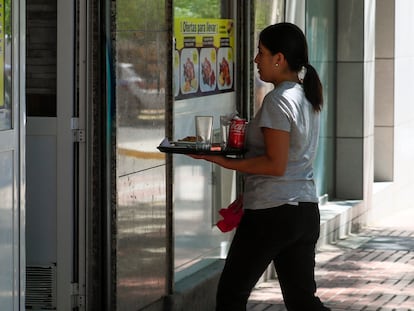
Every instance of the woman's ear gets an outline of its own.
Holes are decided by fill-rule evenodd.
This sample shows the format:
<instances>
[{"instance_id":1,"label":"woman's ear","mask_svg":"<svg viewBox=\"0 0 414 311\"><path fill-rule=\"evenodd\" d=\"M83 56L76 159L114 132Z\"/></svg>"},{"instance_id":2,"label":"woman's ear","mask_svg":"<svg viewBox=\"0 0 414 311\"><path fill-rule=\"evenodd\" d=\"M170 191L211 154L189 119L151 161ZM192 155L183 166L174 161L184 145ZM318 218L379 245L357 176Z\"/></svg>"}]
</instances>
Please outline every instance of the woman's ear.
<instances>
[{"instance_id":1,"label":"woman's ear","mask_svg":"<svg viewBox=\"0 0 414 311\"><path fill-rule=\"evenodd\" d=\"M285 59L283 54L279 52L274 55L273 54L273 58L275 65L276 66L277 66L281 65L282 61L283 63Z\"/></svg>"},{"instance_id":2,"label":"woman's ear","mask_svg":"<svg viewBox=\"0 0 414 311\"><path fill-rule=\"evenodd\" d=\"M288 62L283 53L279 52L278 53L274 55L274 62L278 64L277 67L281 68L280 69L280 70L284 70L286 69L290 70L290 66Z\"/></svg>"}]
</instances>

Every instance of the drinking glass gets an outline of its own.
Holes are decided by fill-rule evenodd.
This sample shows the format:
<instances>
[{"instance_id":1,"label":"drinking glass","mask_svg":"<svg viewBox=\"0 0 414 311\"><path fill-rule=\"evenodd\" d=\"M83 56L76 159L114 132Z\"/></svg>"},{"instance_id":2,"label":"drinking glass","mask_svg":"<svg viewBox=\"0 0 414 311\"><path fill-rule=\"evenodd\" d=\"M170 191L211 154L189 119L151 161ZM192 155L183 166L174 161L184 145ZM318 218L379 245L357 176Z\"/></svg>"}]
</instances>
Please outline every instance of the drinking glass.
<instances>
[{"instance_id":1,"label":"drinking glass","mask_svg":"<svg viewBox=\"0 0 414 311\"><path fill-rule=\"evenodd\" d=\"M230 124L231 122L228 116L220 116L220 127L221 145L224 150L227 146L229 133Z\"/></svg>"},{"instance_id":2,"label":"drinking glass","mask_svg":"<svg viewBox=\"0 0 414 311\"><path fill-rule=\"evenodd\" d=\"M211 116L195 116L196 138L196 145L197 149L206 150L208 150L211 146L212 133L213 121L213 117Z\"/></svg>"}]
</instances>

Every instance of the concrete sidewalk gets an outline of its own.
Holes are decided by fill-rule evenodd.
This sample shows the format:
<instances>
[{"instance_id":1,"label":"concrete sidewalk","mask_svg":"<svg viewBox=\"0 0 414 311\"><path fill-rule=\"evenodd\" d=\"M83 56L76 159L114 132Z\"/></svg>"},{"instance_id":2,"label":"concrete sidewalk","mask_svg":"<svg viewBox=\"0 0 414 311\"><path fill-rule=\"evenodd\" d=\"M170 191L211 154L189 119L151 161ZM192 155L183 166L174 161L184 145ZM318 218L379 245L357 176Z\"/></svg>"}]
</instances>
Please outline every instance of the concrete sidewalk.
<instances>
[{"instance_id":1,"label":"concrete sidewalk","mask_svg":"<svg viewBox=\"0 0 414 311\"><path fill-rule=\"evenodd\" d=\"M337 241L334 245L329 245L321 247L317 254L316 279L318 287L318 295L324 303L334 311L352 310L377 311L395 310L400 311L414 310L414 209L399 213L390 218L384 219L375 223L375 226L364 229L361 233L349 236L345 239ZM275 279L258 284L250 297L247 311L280 311L285 310L279 286Z\"/></svg>"}]
</instances>

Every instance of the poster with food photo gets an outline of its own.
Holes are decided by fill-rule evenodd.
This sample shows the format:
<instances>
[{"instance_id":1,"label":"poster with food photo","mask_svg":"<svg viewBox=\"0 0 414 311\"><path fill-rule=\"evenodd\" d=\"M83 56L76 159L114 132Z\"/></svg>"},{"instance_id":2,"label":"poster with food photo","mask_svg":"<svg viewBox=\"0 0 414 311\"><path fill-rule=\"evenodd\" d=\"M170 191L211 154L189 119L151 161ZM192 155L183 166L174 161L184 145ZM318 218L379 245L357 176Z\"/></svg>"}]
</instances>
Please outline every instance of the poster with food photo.
<instances>
[{"instance_id":1,"label":"poster with food photo","mask_svg":"<svg viewBox=\"0 0 414 311\"><path fill-rule=\"evenodd\" d=\"M221 48L218 50L218 54L217 58L219 71L218 76L218 87L220 90L231 89L233 86L233 56L232 49L229 47L224 47L226 48Z\"/></svg>"},{"instance_id":2,"label":"poster with food photo","mask_svg":"<svg viewBox=\"0 0 414 311\"><path fill-rule=\"evenodd\" d=\"M216 74L217 70L216 61L217 60L216 53L216 48L202 48L200 51L200 68L201 66L200 75L200 88L202 92L210 92L216 90Z\"/></svg>"},{"instance_id":3,"label":"poster with food photo","mask_svg":"<svg viewBox=\"0 0 414 311\"><path fill-rule=\"evenodd\" d=\"M174 96L176 100L205 96L234 91L234 31L234 22L230 19L210 19L188 18L176 18L174 21L174 41L175 47L173 55L174 61ZM178 72L179 80L175 76ZM179 88L175 83L179 81Z\"/></svg>"},{"instance_id":4,"label":"poster with food photo","mask_svg":"<svg viewBox=\"0 0 414 311\"><path fill-rule=\"evenodd\" d=\"M173 92L175 98L179 93L180 89L180 57L178 51L174 51L173 54Z\"/></svg>"},{"instance_id":5,"label":"poster with food photo","mask_svg":"<svg viewBox=\"0 0 414 311\"><path fill-rule=\"evenodd\" d=\"M181 67L181 91L183 94L196 93L198 90L199 66L199 59L198 50L194 48L189 49L183 49L181 52L181 63L180 61Z\"/></svg>"}]
</instances>

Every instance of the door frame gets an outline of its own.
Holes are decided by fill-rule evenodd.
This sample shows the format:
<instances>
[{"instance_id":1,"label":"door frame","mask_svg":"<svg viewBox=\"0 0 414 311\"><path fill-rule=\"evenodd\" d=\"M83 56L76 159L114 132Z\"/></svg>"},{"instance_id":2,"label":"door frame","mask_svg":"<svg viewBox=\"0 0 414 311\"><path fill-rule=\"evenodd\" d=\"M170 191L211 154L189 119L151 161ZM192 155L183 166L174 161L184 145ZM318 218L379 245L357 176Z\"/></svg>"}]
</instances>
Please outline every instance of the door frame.
<instances>
[{"instance_id":1,"label":"door frame","mask_svg":"<svg viewBox=\"0 0 414 311\"><path fill-rule=\"evenodd\" d=\"M57 7L57 144L57 200L58 204L57 221L57 234L58 238L57 249L57 282L58 286L57 297L57 309L78 308L82 310L85 306L85 293L86 289L85 276L86 257L85 253L86 241L85 235L86 227L85 215L86 203L86 147L84 134L86 114L85 110L86 102L86 5L84 1L70 0L57 0Z\"/></svg>"},{"instance_id":2,"label":"door frame","mask_svg":"<svg viewBox=\"0 0 414 311\"><path fill-rule=\"evenodd\" d=\"M17 28L13 32L13 56L17 63L13 67L13 73L17 73L12 80L17 87L13 87L13 94L15 99L13 103L15 114L13 118L13 125L17 150L15 158L18 167L18 171L15 176L17 190L15 196L15 205L18 209L16 223L19 232L16 238L16 250L19 269L17 273L19 273L18 285L16 285L16 295L18 292L18 300L15 305L15 310L25 310L26 251L25 234L25 218L26 176L25 160L26 132L26 120L25 88L26 30L26 0L12 1L17 7L15 10L12 5L13 13L13 27Z\"/></svg>"}]
</instances>

